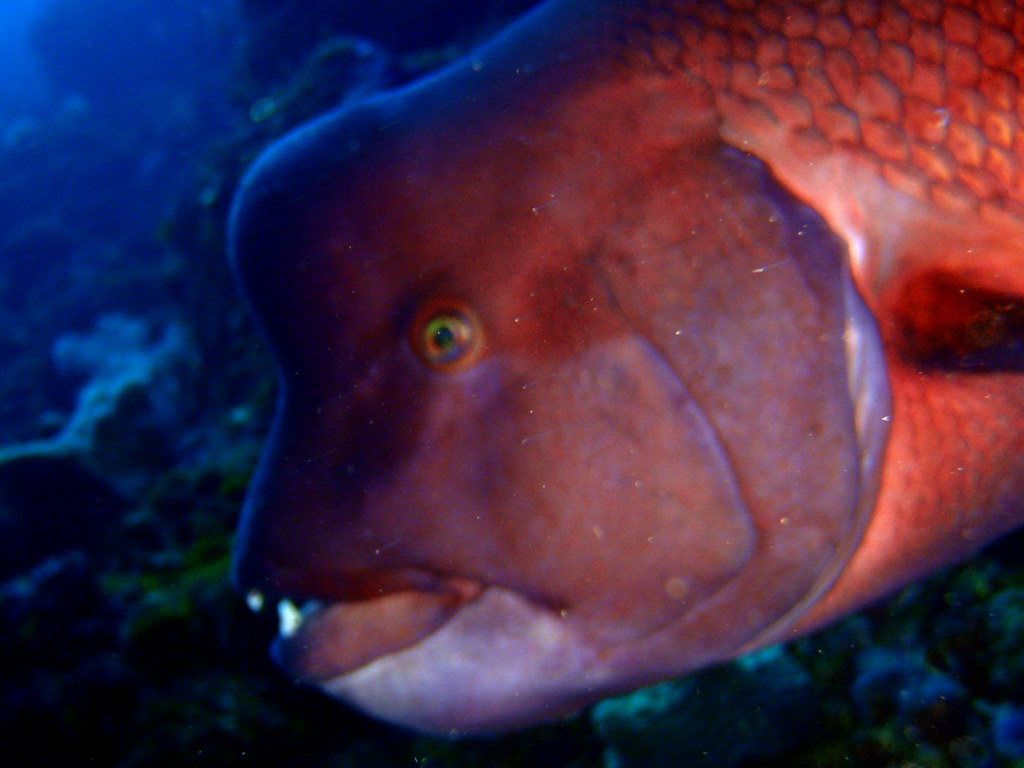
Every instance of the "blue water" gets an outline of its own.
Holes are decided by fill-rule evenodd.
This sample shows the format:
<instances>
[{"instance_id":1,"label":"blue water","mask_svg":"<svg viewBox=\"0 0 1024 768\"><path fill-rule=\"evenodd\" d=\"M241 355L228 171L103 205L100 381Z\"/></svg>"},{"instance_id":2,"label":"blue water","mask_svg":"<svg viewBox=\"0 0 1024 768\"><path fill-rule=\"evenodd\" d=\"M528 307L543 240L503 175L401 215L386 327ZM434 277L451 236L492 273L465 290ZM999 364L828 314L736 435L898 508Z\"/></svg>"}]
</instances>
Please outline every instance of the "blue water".
<instances>
[{"instance_id":1,"label":"blue water","mask_svg":"<svg viewBox=\"0 0 1024 768\"><path fill-rule=\"evenodd\" d=\"M7 0L0 8L0 114L13 114L41 107L49 93L49 86L43 76L36 56L28 39L33 24L44 10L48 0Z\"/></svg>"}]
</instances>

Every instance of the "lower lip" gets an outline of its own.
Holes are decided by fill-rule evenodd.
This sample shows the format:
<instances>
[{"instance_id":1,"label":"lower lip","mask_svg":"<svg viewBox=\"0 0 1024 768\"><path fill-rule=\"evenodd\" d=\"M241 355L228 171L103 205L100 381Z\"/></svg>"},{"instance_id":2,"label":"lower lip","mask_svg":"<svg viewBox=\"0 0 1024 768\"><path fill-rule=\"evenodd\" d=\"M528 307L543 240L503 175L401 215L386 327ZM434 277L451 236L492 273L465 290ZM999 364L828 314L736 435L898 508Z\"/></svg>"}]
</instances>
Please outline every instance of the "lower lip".
<instances>
[{"instance_id":1,"label":"lower lip","mask_svg":"<svg viewBox=\"0 0 1024 768\"><path fill-rule=\"evenodd\" d=\"M459 589L434 592L402 591L363 601L324 604L312 601L300 609L287 600L278 605L282 631L271 648L274 658L288 673L301 680L314 683L330 679L357 669L380 657L414 645L446 624L460 607L480 594L482 587L473 583L472 589L462 584Z\"/></svg>"}]
</instances>

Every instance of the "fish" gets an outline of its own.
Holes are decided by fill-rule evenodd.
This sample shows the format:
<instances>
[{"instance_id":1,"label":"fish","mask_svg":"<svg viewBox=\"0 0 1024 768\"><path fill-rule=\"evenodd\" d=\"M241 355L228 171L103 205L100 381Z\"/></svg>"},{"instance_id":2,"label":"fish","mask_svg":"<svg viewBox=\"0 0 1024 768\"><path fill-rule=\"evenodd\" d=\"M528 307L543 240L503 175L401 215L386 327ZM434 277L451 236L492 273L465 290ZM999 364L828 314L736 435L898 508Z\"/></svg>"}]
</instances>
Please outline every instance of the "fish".
<instances>
[{"instance_id":1,"label":"fish","mask_svg":"<svg viewBox=\"0 0 1024 768\"><path fill-rule=\"evenodd\" d=\"M1024 7L999 1L877 0L549 0L458 61L411 84L343 106L292 132L262 153L239 186L229 221L230 262L275 361L279 394L270 434L242 511L232 577L253 608L277 605L282 627L271 652L287 674L375 717L416 730L445 734L499 732L557 719L589 704L810 632L978 549L1021 523L1024 511Z\"/></svg>"}]
</instances>

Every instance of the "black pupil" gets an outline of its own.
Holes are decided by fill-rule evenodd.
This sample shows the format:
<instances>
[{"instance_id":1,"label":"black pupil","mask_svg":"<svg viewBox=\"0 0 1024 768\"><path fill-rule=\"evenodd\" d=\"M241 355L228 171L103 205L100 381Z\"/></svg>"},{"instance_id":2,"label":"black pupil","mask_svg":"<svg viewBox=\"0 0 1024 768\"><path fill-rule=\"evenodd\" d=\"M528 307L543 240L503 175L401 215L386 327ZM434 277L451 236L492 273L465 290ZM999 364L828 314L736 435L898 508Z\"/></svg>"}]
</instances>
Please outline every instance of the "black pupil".
<instances>
[{"instance_id":1,"label":"black pupil","mask_svg":"<svg viewBox=\"0 0 1024 768\"><path fill-rule=\"evenodd\" d=\"M448 351L454 346L455 340L455 333L451 326L446 324L437 328L434 333L434 341L437 347L443 351Z\"/></svg>"}]
</instances>

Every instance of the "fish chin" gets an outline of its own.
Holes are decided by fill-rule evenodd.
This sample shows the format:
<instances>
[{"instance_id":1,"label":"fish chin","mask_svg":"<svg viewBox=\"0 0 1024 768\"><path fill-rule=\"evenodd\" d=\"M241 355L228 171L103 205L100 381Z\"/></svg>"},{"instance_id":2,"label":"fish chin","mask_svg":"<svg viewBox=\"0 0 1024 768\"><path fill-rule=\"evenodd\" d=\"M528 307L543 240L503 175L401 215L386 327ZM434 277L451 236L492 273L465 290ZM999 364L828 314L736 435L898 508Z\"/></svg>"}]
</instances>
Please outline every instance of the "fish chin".
<instances>
[{"instance_id":1,"label":"fish chin","mask_svg":"<svg viewBox=\"0 0 1024 768\"><path fill-rule=\"evenodd\" d=\"M318 682L320 689L376 717L423 731L451 736L505 730L567 715L593 698L593 688L604 688L592 656L568 619L505 588L487 587L477 598L457 608L440 627L405 647L383 655L358 668Z\"/></svg>"}]
</instances>

